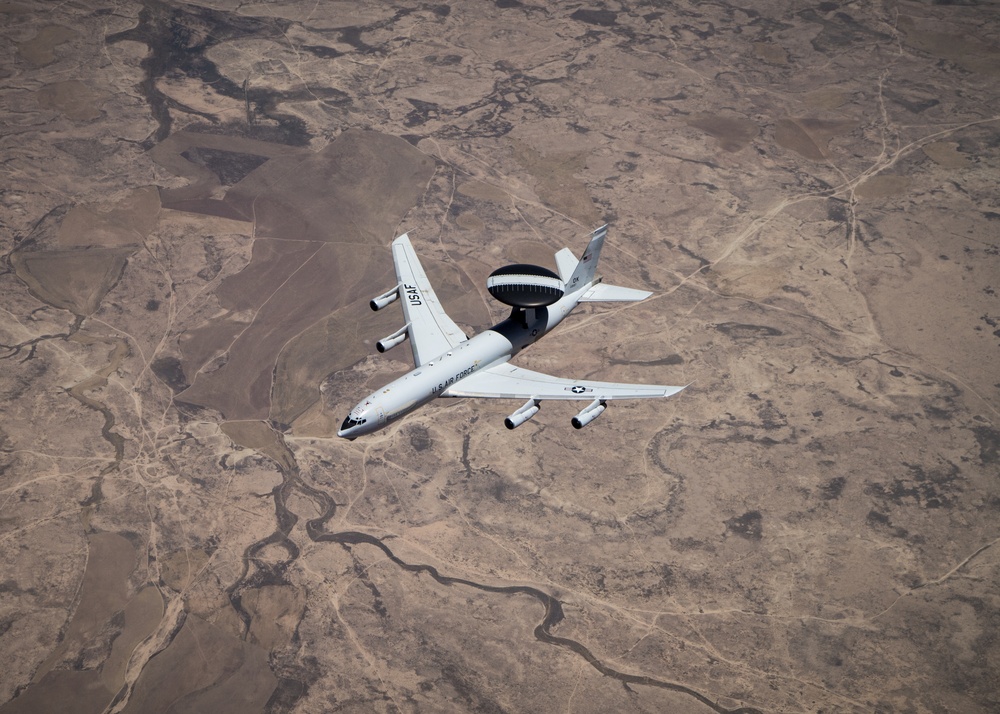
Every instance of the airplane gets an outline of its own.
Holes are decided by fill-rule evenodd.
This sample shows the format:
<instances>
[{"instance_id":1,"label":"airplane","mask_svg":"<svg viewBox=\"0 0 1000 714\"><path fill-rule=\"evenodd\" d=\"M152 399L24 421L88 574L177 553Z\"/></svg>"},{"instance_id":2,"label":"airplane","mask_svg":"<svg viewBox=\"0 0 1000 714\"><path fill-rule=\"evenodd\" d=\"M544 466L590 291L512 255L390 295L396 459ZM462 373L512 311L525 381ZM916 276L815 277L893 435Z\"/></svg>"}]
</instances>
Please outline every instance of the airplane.
<instances>
[{"instance_id":1,"label":"airplane","mask_svg":"<svg viewBox=\"0 0 1000 714\"><path fill-rule=\"evenodd\" d=\"M398 300L402 305L405 325L375 344L380 354L410 339L415 369L371 393L351 410L336 435L350 440L377 431L438 397L494 398L528 400L503 421L508 430L516 428L537 414L542 400L587 400L589 404L570 421L579 430L603 413L609 400L670 397L685 387L616 383L558 378L510 364L509 360L558 325L579 303L601 301L632 302L646 299L652 292L605 284L595 272L608 228L607 224L592 232L590 242L579 262L567 247L554 254L558 273L536 266L517 264L500 268L488 276L487 287L492 296L513 308L509 318L470 338L449 318L438 300L405 232L391 243L398 285L369 301L375 312Z\"/></svg>"}]
</instances>

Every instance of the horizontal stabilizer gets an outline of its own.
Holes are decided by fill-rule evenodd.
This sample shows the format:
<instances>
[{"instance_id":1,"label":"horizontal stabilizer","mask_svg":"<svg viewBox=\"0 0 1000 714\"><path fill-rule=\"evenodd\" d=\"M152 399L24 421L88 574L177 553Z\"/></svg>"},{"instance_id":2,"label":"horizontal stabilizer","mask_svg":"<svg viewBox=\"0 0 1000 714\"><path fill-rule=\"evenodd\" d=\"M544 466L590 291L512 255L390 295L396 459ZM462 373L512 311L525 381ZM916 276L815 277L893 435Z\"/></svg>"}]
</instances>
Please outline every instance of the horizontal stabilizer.
<instances>
[{"instance_id":1,"label":"horizontal stabilizer","mask_svg":"<svg viewBox=\"0 0 1000 714\"><path fill-rule=\"evenodd\" d=\"M581 302L612 301L617 302L634 302L643 300L651 295L651 292L601 283L592 286L580 299Z\"/></svg>"}]
</instances>

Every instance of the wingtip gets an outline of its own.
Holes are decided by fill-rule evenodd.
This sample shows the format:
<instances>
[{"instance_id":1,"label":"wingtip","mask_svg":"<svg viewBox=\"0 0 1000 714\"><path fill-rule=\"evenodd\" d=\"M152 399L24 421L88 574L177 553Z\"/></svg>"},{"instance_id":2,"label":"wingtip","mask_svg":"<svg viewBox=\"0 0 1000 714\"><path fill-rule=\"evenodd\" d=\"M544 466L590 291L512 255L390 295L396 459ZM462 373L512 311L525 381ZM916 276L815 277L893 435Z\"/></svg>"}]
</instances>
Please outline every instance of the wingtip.
<instances>
[{"instance_id":1,"label":"wingtip","mask_svg":"<svg viewBox=\"0 0 1000 714\"><path fill-rule=\"evenodd\" d=\"M694 382L681 386L669 386L664 389L664 397L671 397L676 395L685 390L691 384Z\"/></svg>"}]
</instances>

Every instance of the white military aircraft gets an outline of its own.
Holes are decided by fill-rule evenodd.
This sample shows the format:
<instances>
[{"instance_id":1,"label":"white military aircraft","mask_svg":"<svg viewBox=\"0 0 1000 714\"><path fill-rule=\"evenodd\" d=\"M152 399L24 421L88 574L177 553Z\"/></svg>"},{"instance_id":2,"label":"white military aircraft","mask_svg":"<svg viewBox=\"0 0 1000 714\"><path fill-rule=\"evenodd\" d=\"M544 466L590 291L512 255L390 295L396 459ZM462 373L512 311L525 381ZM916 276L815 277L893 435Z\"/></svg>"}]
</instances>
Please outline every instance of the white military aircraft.
<instances>
[{"instance_id":1,"label":"white military aircraft","mask_svg":"<svg viewBox=\"0 0 1000 714\"><path fill-rule=\"evenodd\" d=\"M605 284L594 274L607 231L607 224L593 232L588 247L578 262L567 247L554 254L559 275L542 267L518 264L498 269L491 274L486 285L492 296L514 308L509 318L470 339L444 312L405 233L391 243L398 285L371 301L370 308L377 311L401 298L405 326L376 343L382 353L409 338L416 369L368 395L350 411L337 434L349 440L378 430L437 397L472 397L528 400L505 420L506 427L513 430L538 413L541 400L589 400L589 404L571 420L577 430L590 423L605 410L607 401L615 399L670 397L685 387L629 384L558 378L510 364L508 360L559 324L582 301L640 301L652 293Z\"/></svg>"}]
</instances>

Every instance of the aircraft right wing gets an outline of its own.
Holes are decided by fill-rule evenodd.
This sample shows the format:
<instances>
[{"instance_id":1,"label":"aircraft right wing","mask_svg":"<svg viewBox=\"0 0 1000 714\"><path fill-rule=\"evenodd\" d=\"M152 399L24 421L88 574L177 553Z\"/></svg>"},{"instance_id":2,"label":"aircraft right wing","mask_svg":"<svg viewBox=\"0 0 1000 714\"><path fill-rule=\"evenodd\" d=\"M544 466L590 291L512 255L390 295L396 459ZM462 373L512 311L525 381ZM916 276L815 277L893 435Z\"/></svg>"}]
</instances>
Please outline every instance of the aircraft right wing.
<instances>
[{"instance_id":1,"label":"aircraft right wing","mask_svg":"<svg viewBox=\"0 0 1000 714\"><path fill-rule=\"evenodd\" d=\"M503 363L472 374L447 389L441 396L450 397L496 398L554 400L601 400L669 397L683 390L685 386L670 386L603 382L587 380L573 380L555 377L507 363Z\"/></svg>"},{"instance_id":2,"label":"aircraft right wing","mask_svg":"<svg viewBox=\"0 0 1000 714\"><path fill-rule=\"evenodd\" d=\"M467 339L467 335L454 323L441 306L408 238L405 233L393 241L392 250L396 274L399 285L399 298L402 303L405 321L409 324L408 335L411 344L415 365L419 366L449 350Z\"/></svg>"}]
</instances>

